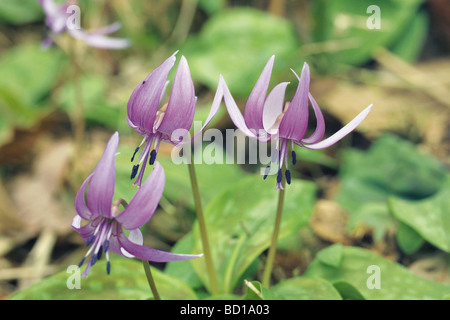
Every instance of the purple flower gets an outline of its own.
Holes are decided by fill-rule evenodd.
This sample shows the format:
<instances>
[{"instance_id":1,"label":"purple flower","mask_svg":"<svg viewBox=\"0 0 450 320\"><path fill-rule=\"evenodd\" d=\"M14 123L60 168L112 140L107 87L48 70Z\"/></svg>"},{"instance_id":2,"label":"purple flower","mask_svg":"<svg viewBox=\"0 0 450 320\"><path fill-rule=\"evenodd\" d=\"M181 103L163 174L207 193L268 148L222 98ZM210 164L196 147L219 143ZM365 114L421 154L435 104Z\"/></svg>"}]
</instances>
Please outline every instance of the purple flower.
<instances>
[{"instance_id":1,"label":"purple flower","mask_svg":"<svg viewBox=\"0 0 450 320\"><path fill-rule=\"evenodd\" d=\"M107 273L110 273L109 251L129 258L135 257L145 260L156 262L166 262L197 258L203 255L188 255L171 253L143 246L143 237L139 228L150 220L156 209L163 192L165 181L164 170L160 164L156 163L151 174L122 212L119 207L123 200L112 202L115 188L115 158L119 140L119 136L117 132L110 138L102 157L94 170L82 184L75 198L75 207L77 214L73 220L72 226L81 236L86 243L90 247L86 254L79 264L80 267L90 255L89 261L82 276L87 276L90 269L104 253L107 260ZM124 229L130 231L128 236L124 233ZM87 224L82 225L81 220L86 220Z\"/></svg>"},{"instance_id":2,"label":"purple flower","mask_svg":"<svg viewBox=\"0 0 450 320\"><path fill-rule=\"evenodd\" d=\"M48 48L54 41L55 37L64 31L67 31L72 37L83 41L90 46L99 48L112 49L122 49L130 46L130 42L128 39L118 38L111 38L104 35L117 31L120 27L120 23L115 23L92 32L88 32L80 28L68 27L67 23L72 14L69 9L73 1L69 1L61 5L57 5L53 0L38 0L42 7L46 17L45 22L50 32L44 41L42 45L44 48Z\"/></svg>"},{"instance_id":3,"label":"purple flower","mask_svg":"<svg viewBox=\"0 0 450 320\"><path fill-rule=\"evenodd\" d=\"M243 117L239 110L223 78L220 77L219 86L229 114L233 122L245 135L267 142L276 138L277 146L275 158L278 162L277 184L276 189L282 188L281 182L283 174L281 167L284 162L288 168L288 153L289 143L298 145L313 150L324 149L334 144L351 132L362 122L371 110L372 105L368 106L350 122L333 135L323 140L325 125L322 113L317 103L309 91L310 81L309 65L305 62L300 77L292 70L300 82L291 102L284 103L285 92L288 82L283 82L274 87L271 92L267 95L269 83L274 61L273 55L264 68L247 101ZM305 138L309 117L309 101L311 102L316 117L317 125L311 136ZM290 184L290 171L286 168L285 173L287 183ZM296 163L296 155L292 150L292 163ZM266 178L270 168L270 164L266 169Z\"/></svg>"},{"instance_id":4,"label":"purple flower","mask_svg":"<svg viewBox=\"0 0 450 320\"><path fill-rule=\"evenodd\" d=\"M140 187L147 161L152 165L155 161L161 140L176 145L182 141L192 125L197 99L188 64L184 56L182 56L175 74L168 102L160 107L161 102L168 84L167 77L176 60L175 53L155 69L135 88L130 97L127 106L127 121L130 127L143 136L142 142L135 150L131 159L132 163L142 144L144 146L132 170L131 179L135 178L142 163L139 174L134 184ZM194 138L205 128L217 111L220 105L220 98L218 102L213 104L209 115L203 127Z\"/></svg>"}]
</instances>

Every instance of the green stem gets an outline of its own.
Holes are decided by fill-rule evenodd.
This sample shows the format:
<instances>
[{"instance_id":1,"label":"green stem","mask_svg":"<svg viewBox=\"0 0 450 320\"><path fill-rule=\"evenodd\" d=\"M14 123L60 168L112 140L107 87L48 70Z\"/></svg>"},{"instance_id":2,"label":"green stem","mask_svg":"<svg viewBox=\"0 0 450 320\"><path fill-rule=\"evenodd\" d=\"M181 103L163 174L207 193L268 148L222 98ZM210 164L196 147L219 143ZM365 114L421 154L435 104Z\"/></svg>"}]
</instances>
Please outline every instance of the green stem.
<instances>
[{"instance_id":1,"label":"green stem","mask_svg":"<svg viewBox=\"0 0 450 320\"><path fill-rule=\"evenodd\" d=\"M285 180L283 176L281 183L283 187L279 189L278 202L276 214L275 223L272 236L271 243L263 275L262 284L264 287L269 288L270 286L270 280L271 276L277 247L277 243L283 209L285 190Z\"/></svg>"},{"instance_id":2,"label":"green stem","mask_svg":"<svg viewBox=\"0 0 450 320\"><path fill-rule=\"evenodd\" d=\"M156 300L161 300L161 298L156 287L151 271L149 262L146 260L142 260L142 261L147 279L154 298Z\"/></svg>"},{"instance_id":3,"label":"green stem","mask_svg":"<svg viewBox=\"0 0 450 320\"><path fill-rule=\"evenodd\" d=\"M189 173L190 177L194 200L196 209L197 219L199 226L203 249L208 275L209 275L211 292L214 296L218 294L218 288L216 276L209 243L203 211L201 201L194 165L192 151L191 153L191 160L188 164Z\"/></svg>"}]
</instances>

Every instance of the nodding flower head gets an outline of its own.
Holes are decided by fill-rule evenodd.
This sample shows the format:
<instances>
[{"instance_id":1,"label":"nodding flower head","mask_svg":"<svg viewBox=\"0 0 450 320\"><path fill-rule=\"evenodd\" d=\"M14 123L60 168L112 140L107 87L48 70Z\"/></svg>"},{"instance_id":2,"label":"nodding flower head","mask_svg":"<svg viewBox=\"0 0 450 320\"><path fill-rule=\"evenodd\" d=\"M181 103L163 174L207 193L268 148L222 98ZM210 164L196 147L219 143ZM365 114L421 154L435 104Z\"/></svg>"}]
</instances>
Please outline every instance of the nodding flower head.
<instances>
[{"instance_id":1,"label":"nodding flower head","mask_svg":"<svg viewBox=\"0 0 450 320\"><path fill-rule=\"evenodd\" d=\"M75 198L75 207L77 214L73 220L72 227L78 232L89 248L79 264L80 268L88 258L88 263L82 275L87 276L90 269L104 254L107 260L107 271L109 275L111 268L109 253L112 252L130 258L136 257L145 260L156 262L166 262L197 258L202 255L193 255L175 254L143 246L143 236L139 228L151 219L158 205L163 192L165 181L165 175L162 166L156 163L152 172L147 179L128 204L122 199L113 200L115 185L115 160L119 139L117 131L110 139L102 156L95 169L82 184ZM124 230L129 230L129 235L125 234ZM124 209L120 208L121 203ZM83 219L86 223L82 224Z\"/></svg>"},{"instance_id":2,"label":"nodding flower head","mask_svg":"<svg viewBox=\"0 0 450 320\"><path fill-rule=\"evenodd\" d=\"M176 52L155 69L135 88L130 97L127 106L127 121L130 127L144 137L141 143L135 150L130 162L135 162L135 157L142 146L142 150L133 166L131 180L138 176L134 184L140 187L147 161L151 166L155 162L160 143L164 141L175 145L179 144L188 133L193 121L197 99L187 60L182 56L176 71L168 101L161 106L165 91L169 83L167 79L169 73L176 62ZM203 127L198 134L205 128L217 111L220 105L220 98L218 103L214 103Z\"/></svg>"},{"instance_id":3,"label":"nodding flower head","mask_svg":"<svg viewBox=\"0 0 450 320\"><path fill-rule=\"evenodd\" d=\"M276 189L283 188L282 183L283 175L282 168L283 162L288 169L289 144L291 144L291 153L292 163L296 164L296 155L293 149L293 143L314 150L327 148L340 140L356 128L365 118L373 106L368 106L350 122L333 135L323 140L325 129L324 117L317 103L309 91L310 87L310 73L308 64L304 63L300 77L293 71L299 82L295 94L290 102L284 102L288 82L283 82L275 86L271 92L267 95L274 59L273 55L267 63L248 98L243 117L227 86L224 79L220 77L219 85L230 117L234 123L245 135L266 142L275 139L277 147L274 154L273 162L278 162L277 181ZM305 137L309 119L309 103L310 101L315 114L317 125L311 136ZM291 180L291 172L286 168L284 175L288 184ZM270 171L270 164L266 169L265 179Z\"/></svg>"},{"instance_id":4,"label":"nodding flower head","mask_svg":"<svg viewBox=\"0 0 450 320\"><path fill-rule=\"evenodd\" d=\"M121 28L118 22L112 24L94 31L88 32L77 26L75 27L67 23L73 20L72 15L77 13L74 13L71 6L76 4L77 1L69 1L61 5L56 4L53 0L38 0L46 16L45 23L49 30L49 35L44 40L42 45L45 49L52 45L57 35L65 31L67 31L72 37L83 41L90 46L99 48L110 49L122 49L130 46L130 39L107 37L106 35L116 31Z\"/></svg>"}]
</instances>

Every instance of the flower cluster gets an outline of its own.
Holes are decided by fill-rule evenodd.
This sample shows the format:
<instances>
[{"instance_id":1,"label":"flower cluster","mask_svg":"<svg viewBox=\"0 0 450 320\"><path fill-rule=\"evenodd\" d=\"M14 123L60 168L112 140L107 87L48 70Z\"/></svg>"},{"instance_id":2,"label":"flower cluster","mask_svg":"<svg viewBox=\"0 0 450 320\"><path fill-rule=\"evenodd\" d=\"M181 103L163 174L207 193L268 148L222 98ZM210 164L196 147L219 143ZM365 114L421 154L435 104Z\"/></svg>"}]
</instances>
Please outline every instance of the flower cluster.
<instances>
[{"instance_id":1,"label":"flower cluster","mask_svg":"<svg viewBox=\"0 0 450 320\"><path fill-rule=\"evenodd\" d=\"M290 102L284 102L285 94L288 82L283 82L275 86L267 96L271 73L274 62L274 56L272 56L267 63L252 91L247 101L243 117L230 92L225 81L221 76L219 86L221 87L228 112L235 125L247 136L267 142L275 139L277 147L274 154L273 161L278 163L277 182L276 189L283 188L281 183L283 176L282 166L288 167L288 154L289 144L294 144L314 150L324 149L336 143L356 128L370 112L372 105L370 105L359 114L349 123L327 139L322 140L325 132L324 117L316 101L309 91L310 83L310 73L308 64L304 63L300 77L292 70L299 82L295 94ZM309 100L316 116L317 126L311 136L305 138L309 120ZM289 169L285 169L286 182L290 185L291 177ZM296 164L296 154L292 149L292 163ZM270 170L270 164L266 169L265 178Z\"/></svg>"},{"instance_id":2,"label":"flower cluster","mask_svg":"<svg viewBox=\"0 0 450 320\"><path fill-rule=\"evenodd\" d=\"M187 60L182 56L176 71L167 104L162 102L168 83L167 78L176 61L174 53L140 82L131 94L127 106L127 121L130 127L143 137L142 143L134 151L131 161L133 162L141 147L143 147L131 171L131 179L137 178L134 184L139 187L135 195L129 204L120 199L113 202L115 179L115 160L119 139L118 132L114 133L107 145L105 151L96 168L83 183L75 199L75 208L78 213L73 221L73 226L90 248L80 263L80 267L90 256L84 275L88 275L90 267L105 253L107 261L107 272L110 272L109 252L113 252L129 258L135 257L156 262L164 262L196 258L202 255L175 254L143 246L143 238L139 228L150 220L156 210L164 188L165 181L164 170L156 160L158 150L161 140L175 145L180 143L192 125L197 99ZM276 189L282 188L283 166L285 167L284 175L288 184L292 181L288 167L288 150L290 145L294 144L314 150L329 147L341 139L357 127L371 110L371 105L365 109L343 128L328 138L322 140L325 132L324 118L317 103L309 91L310 81L309 67L305 62L300 76L294 73L298 80L297 89L291 101L285 103L284 99L288 82L283 82L277 85L267 94L275 57L270 57L247 101L244 115L242 115L224 80L220 75L217 91L208 116L202 129L194 137L201 133L215 115L223 100L230 116L236 127L246 135L264 142L276 140L277 149L272 161L278 165ZM309 119L309 101L314 111L317 124L311 136L305 138ZM147 162L154 167L144 183L144 172ZM296 152L292 151L291 155L292 163L296 162ZM81 227L81 220L89 221ZM124 230L130 231L128 237ZM124 210L119 209L122 203Z\"/></svg>"},{"instance_id":3,"label":"flower cluster","mask_svg":"<svg viewBox=\"0 0 450 320\"><path fill-rule=\"evenodd\" d=\"M71 14L70 7L74 4L70 1L69 1L61 5L56 4L53 0L38 0L46 16L45 23L49 30L49 34L44 40L42 45L45 49L51 46L57 36L66 30L72 37L83 41L90 46L99 48L112 49L122 49L130 46L130 42L128 39L107 37L106 35L114 32L120 29L120 24L117 22L107 26L91 32L87 32L81 28L68 27L68 21L70 21Z\"/></svg>"},{"instance_id":4,"label":"flower cluster","mask_svg":"<svg viewBox=\"0 0 450 320\"><path fill-rule=\"evenodd\" d=\"M197 258L202 255L190 255L176 254L151 248L143 245L143 237L139 228L151 219L159 203L165 184L165 176L163 168L159 163L155 163L154 169L145 182L128 204L123 200L113 201L115 186L115 159L119 141L119 135L117 131L111 137L102 156L95 169L82 184L75 198L75 207L77 214L73 220L72 226L80 235L85 242L90 248L79 264L80 268L88 257L90 257L83 275L87 276L91 267L105 254L107 261L107 273L110 273L109 251L130 258L136 257L145 260L156 262L166 262ZM125 209L121 211L120 204L125 204ZM88 222L82 226L80 222L84 220ZM129 236L125 234L124 230L129 231Z\"/></svg>"}]
</instances>

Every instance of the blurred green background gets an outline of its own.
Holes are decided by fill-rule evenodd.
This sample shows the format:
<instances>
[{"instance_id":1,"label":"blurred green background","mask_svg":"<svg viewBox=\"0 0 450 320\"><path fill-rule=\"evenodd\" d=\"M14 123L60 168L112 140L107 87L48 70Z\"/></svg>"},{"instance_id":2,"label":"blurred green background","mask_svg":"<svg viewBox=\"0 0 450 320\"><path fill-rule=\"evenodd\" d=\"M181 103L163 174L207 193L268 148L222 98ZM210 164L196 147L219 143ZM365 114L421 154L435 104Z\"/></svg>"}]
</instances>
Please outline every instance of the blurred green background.
<instances>
[{"instance_id":1,"label":"blurred green background","mask_svg":"<svg viewBox=\"0 0 450 320\"><path fill-rule=\"evenodd\" d=\"M296 89L296 79L289 68L299 73L305 60L311 67L311 91L324 112L328 137L370 104L374 105L372 112L356 131L333 147L322 152L296 148L299 161L292 171L297 185L288 190L287 224L277 257L273 283L280 283L274 293L299 298L289 290L290 286L319 287L330 294L325 297L364 298L440 298L449 292L450 213L448 168L449 162L450 50L450 2L443 0L339 0L260 0L169 0L165 1L115 0L79 1L83 29L92 30L119 20L123 27L112 36L132 39L132 47L122 50L106 50L91 48L63 33L47 51L40 47L46 31L42 9L36 0L0 0L0 298L6 298L79 261L84 251L80 237L69 228L74 215L73 198L80 184L95 166L112 132L119 130L121 138L121 155L117 161L116 196L130 199L135 191L129 179L131 168L129 158L141 139L126 123L126 104L133 89L157 66L176 50L187 58L199 100L195 120L206 119L221 73L242 109L269 56L276 55L270 88L282 81L291 81L287 94L288 101ZM269 209L259 216L250 208L267 208L265 201L275 185L270 178L265 182L260 178L248 199L232 190L247 190L245 179L254 179L259 166L241 165L199 165L197 169L203 203L209 216L212 232L222 230L228 222L245 218L244 210L229 213L231 218L223 220L221 209L232 199L243 209L250 198L256 202L248 208L253 233L267 232L261 219L272 219ZM173 165L170 160L171 145L162 145L158 160L165 166L167 179L164 195L156 215L145 230L145 244L165 250L190 250L196 246L195 215L186 167ZM404 278L428 289L395 292L384 295L368 290L352 277L351 265L371 260L391 270L392 279ZM242 294L241 277L258 280L261 268L257 257L264 257L269 242L254 236L243 250L248 258L224 263L223 268L237 272L223 283L224 293ZM180 278L189 297L203 297L193 289L201 287L203 266L193 264L187 273L173 266L157 266L169 276ZM234 127L223 105L210 126L223 130ZM75 143L75 129L82 108L85 128L81 146ZM216 240L224 247L243 231L239 228ZM326 283L313 284L295 278L303 274L324 278ZM140 291L127 296L116 287L115 298L142 298ZM220 247L217 256L234 256ZM53 298L52 293L36 297L32 291L28 297ZM378 6L379 12L367 10L372 5ZM372 26L379 19L379 29Z\"/></svg>"}]
</instances>

